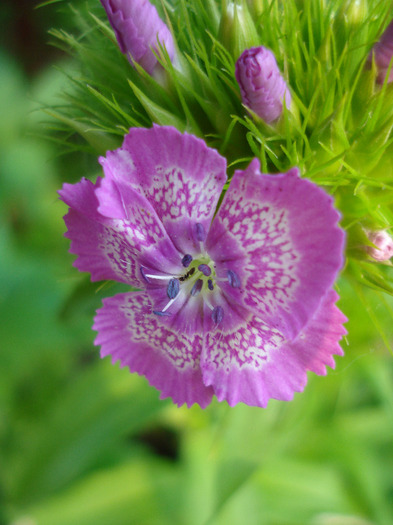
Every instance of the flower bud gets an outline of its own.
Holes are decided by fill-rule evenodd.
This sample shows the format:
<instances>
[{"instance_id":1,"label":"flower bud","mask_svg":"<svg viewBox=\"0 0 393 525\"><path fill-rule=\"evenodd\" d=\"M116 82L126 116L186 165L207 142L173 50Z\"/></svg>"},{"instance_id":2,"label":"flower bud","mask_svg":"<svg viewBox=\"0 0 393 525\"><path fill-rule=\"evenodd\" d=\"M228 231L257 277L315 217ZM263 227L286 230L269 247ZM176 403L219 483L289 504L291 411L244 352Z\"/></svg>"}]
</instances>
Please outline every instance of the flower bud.
<instances>
[{"instance_id":1,"label":"flower bud","mask_svg":"<svg viewBox=\"0 0 393 525\"><path fill-rule=\"evenodd\" d=\"M348 26L358 26L364 22L368 15L368 5L367 0L345 0L340 7L338 12L336 16L344 18Z\"/></svg>"},{"instance_id":2,"label":"flower bud","mask_svg":"<svg viewBox=\"0 0 393 525\"><path fill-rule=\"evenodd\" d=\"M235 75L240 88L243 103L260 117L267 123L271 123L279 118L283 109L283 102L285 98L286 107L290 107L291 97L288 87L279 70L274 54L266 48L261 46L245 50L239 58L236 64Z\"/></svg>"},{"instance_id":3,"label":"flower bud","mask_svg":"<svg viewBox=\"0 0 393 525\"><path fill-rule=\"evenodd\" d=\"M110 23L114 31L121 51L129 57L130 63L137 62L150 74L152 73L157 64L157 59L153 51L158 52L159 48L158 41L166 50L171 60L173 60L175 53L175 49L172 36L167 26L160 18L155 7L146 0L100 0L106 11Z\"/></svg>"},{"instance_id":4,"label":"flower bud","mask_svg":"<svg viewBox=\"0 0 393 525\"><path fill-rule=\"evenodd\" d=\"M368 240L375 246L365 246L365 250L368 254L372 258L379 262L389 260L393 255L393 240L391 236L384 230L373 231L369 230L365 230Z\"/></svg>"},{"instance_id":5,"label":"flower bud","mask_svg":"<svg viewBox=\"0 0 393 525\"><path fill-rule=\"evenodd\" d=\"M378 72L377 81L379 84L383 84L389 68L390 63L393 57L393 22L391 22L382 35L379 41L374 46L370 54L369 60L371 61L373 57L374 59ZM393 81L393 66L390 71L389 76L387 82L389 83Z\"/></svg>"},{"instance_id":6,"label":"flower bud","mask_svg":"<svg viewBox=\"0 0 393 525\"><path fill-rule=\"evenodd\" d=\"M247 4L250 11L250 12L255 19L258 20L261 15L262 15L264 7L263 2L263 0L247 0Z\"/></svg>"},{"instance_id":7,"label":"flower bud","mask_svg":"<svg viewBox=\"0 0 393 525\"><path fill-rule=\"evenodd\" d=\"M219 39L235 58L245 49L256 44L259 40L253 16L251 14L247 4L240 5L237 1L229 3L225 0L219 30Z\"/></svg>"}]
</instances>

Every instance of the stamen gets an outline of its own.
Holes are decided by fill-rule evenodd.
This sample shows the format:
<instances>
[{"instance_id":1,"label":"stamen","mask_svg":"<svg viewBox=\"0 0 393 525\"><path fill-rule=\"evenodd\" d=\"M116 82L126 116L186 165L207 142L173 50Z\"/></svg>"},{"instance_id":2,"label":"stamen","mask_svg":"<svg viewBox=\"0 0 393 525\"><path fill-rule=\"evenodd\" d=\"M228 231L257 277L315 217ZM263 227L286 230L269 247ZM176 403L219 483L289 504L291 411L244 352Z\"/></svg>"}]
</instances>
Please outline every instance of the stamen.
<instances>
[{"instance_id":1,"label":"stamen","mask_svg":"<svg viewBox=\"0 0 393 525\"><path fill-rule=\"evenodd\" d=\"M211 292L214 288L214 287L213 283L211 279L210 279L207 281L209 290L211 290Z\"/></svg>"},{"instance_id":2,"label":"stamen","mask_svg":"<svg viewBox=\"0 0 393 525\"><path fill-rule=\"evenodd\" d=\"M240 279L236 272L232 271L233 270L228 270L227 275L229 284L234 288L236 288L240 287Z\"/></svg>"},{"instance_id":3,"label":"stamen","mask_svg":"<svg viewBox=\"0 0 393 525\"><path fill-rule=\"evenodd\" d=\"M213 310L211 314L211 317L214 323L217 325L221 323L224 317L224 311L222 307L220 306L216 306Z\"/></svg>"},{"instance_id":4,"label":"stamen","mask_svg":"<svg viewBox=\"0 0 393 525\"><path fill-rule=\"evenodd\" d=\"M204 226L200 223L196 223L195 228L196 226L196 237L198 241L203 242L204 242L206 238L206 234Z\"/></svg>"},{"instance_id":5,"label":"stamen","mask_svg":"<svg viewBox=\"0 0 393 525\"><path fill-rule=\"evenodd\" d=\"M211 274L211 268L206 264L201 264L198 266L198 270L202 272L205 276L210 276Z\"/></svg>"},{"instance_id":6,"label":"stamen","mask_svg":"<svg viewBox=\"0 0 393 525\"><path fill-rule=\"evenodd\" d=\"M162 310L163 313L165 313L168 308L173 304L180 295L178 292L177 295L174 297L170 299L170 300L165 306Z\"/></svg>"},{"instance_id":7,"label":"stamen","mask_svg":"<svg viewBox=\"0 0 393 525\"><path fill-rule=\"evenodd\" d=\"M202 290L203 282L201 279L198 279L193 286L191 290L191 295L194 297L198 295L201 291Z\"/></svg>"},{"instance_id":8,"label":"stamen","mask_svg":"<svg viewBox=\"0 0 393 525\"><path fill-rule=\"evenodd\" d=\"M170 300L165 306L162 310L163 313L165 313L168 308L172 305L178 296L176 296L176 297ZM167 315L169 315L168 313Z\"/></svg>"},{"instance_id":9,"label":"stamen","mask_svg":"<svg viewBox=\"0 0 393 525\"><path fill-rule=\"evenodd\" d=\"M186 269L189 266L193 259L191 255L190 254L186 254L182 259L182 264Z\"/></svg>"},{"instance_id":10,"label":"stamen","mask_svg":"<svg viewBox=\"0 0 393 525\"><path fill-rule=\"evenodd\" d=\"M151 278L161 280L169 280L173 278L173 276L164 276L149 274L145 274L144 277L147 278ZM149 282L151 281L146 281Z\"/></svg>"},{"instance_id":11,"label":"stamen","mask_svg":"<svg viewBox=\"0 0 393 525\"><path fill-rule=\"evenodd\" d=\"M153 314L157 315L158 316L170 316L171 314L167 312L163 311L161 311L153 310Z\"/></svg>"},{"instance_id":12,"label":"stamen","mask_svg":"<svg viewBox=\"0 0 393 525\"><path fill-rule=\"evenodd\" d=\"M140 267L140 271L141 275L145 282L150 283L151 281L149 280L147 274L146 276L145 269L142 267Z\"/></svg>"},{"instance_id":13,"label":"stamen","mask_svg":"<svg viewBox=\"0 0 393 525\"><path fill-rule=\"evenodd\" d=\"M169 282L167 288L167 294L169 299L174 299L178 294L180 290L180 283L178 279L174 278L172 278Z\"/></svg>"}]
</instances>

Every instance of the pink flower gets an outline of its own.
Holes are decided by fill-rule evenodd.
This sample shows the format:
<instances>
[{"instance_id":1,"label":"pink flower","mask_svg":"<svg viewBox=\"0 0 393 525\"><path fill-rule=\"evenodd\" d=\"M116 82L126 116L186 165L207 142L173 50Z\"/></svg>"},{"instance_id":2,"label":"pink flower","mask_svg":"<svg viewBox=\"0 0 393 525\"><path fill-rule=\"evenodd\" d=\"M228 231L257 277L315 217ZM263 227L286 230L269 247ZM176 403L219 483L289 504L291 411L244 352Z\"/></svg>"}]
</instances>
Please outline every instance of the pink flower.
<instances>
[{"instance_id":1,"label":"pink flower","mask_svg":"<svg viewBox=\"0 0 393 525\"><path fill-rule=\"evenodd\" d=\"M100 159L105 174L95 184L85 179L75 185L64 184L60 197L71 208L65 218L72 252L78 256L74 264L81 271L89 271L93 281L110 279L125 283L141 291L121 294L105 299L95 318L94 328L98 333L95 343L101 346L101 356L110 355L132 371L144 375L161 393L162 398L171 397L177 405L197 403L204 408L214 395L232 405L239 402L265 407L270 399L291 400L295 391L302 391L307 381L307 370L326 375L326 365L334 367L333 354L343 355L338 343L345 331L343 324L345 318L335 305L338 297L332 287L343 260L344 233L337 225L339 216L332 205L332 198L316 185L300 177L296 167L285 174L267 175L260 173L258 160L254 159L245 171L236 171L217 213L216 208L226 180L226 160L200 139L168 127L155 126L150 129L132 128L120 148Z\"/></svg>"},{"instance_id":2,"label":"pink flower","mask_svg":"<svg viewBox=\"0 0 393 525\"><path fill-rule=\"evenodd\" d=\"M379 262L389 260L393 255L393 239L386 231L382 230L374 231L366 230L366 234L371 243L375 244L375 247L369 246L365 246L365 249L369 256Z\"/></svg>"},{"instance_id":3,"label":"pink flower","mask_svg":"<svg viewBox=\"0 0 393 525\"><path fill-rule=\"evenodd\" d=\"M385 31L382 35L379 41L375 45L372 50L369 58L371 62L371 60L373 55L377 68L378 72L377 81L379 84L383 84L385 80L389 66L393 56L393 22L391 22ZM393 67L390 71L389 76L387 82L389 83L393 81Z\"/></svg>"},{"instance_id":4,"label":"pink flower","mask_svg":"<svg viewBox=\"0 0 393 525\"><path fill-rule=\"evenodd\" d=\"M273 122L279 118L283 109L283 102L285 98L286 107L290 108L291 100L291 96L288 88L278 68L273 52L261 46L245 50L239 58L236 63L235 75L240 88L243 104L249 108L267 123Z\"/></svg>"},{"instance_id":5,"label":"pink flower","mask_svg":"<svg viewBox=\"0 0 393 525\"><path fill-rule=\"evenodd\" d=\"M121 51L127 55L131 63L135 61L141 65L147 72L151 74L157 64L157 60L153 50L157 53L159 48L157 41L166 49L171 60L173 60L175 53L175 49L172 36L167 26L160 18L155 7L146 0L100 0L105 9L110 23L114 31L120 47Z\"/></svg>"}]
</instances>

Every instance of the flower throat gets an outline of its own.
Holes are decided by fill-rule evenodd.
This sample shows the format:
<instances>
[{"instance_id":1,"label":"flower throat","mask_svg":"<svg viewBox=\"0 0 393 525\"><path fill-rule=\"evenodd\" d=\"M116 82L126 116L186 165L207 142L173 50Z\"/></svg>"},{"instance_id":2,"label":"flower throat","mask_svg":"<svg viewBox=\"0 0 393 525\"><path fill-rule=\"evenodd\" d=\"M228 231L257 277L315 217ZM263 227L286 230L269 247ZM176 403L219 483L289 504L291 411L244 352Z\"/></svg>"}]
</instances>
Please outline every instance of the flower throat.
<instances>
[{"instance_id":1,"label":"flower throat","mask_svg":"<svg viewBox=\"0 0 393 525\"><path fill-rule=\"evenodd\" d=\"M167 304L160 310L153 310L153 313L158 316L171 316L170 308L173 304L180 296L182 292L189 295L194 298L202 294L203 301L210 309L213 322L217 325L221 323L224 317L224 310L221 305L213 306L214 300L214 292L217 282L227 282L234 288L240 287L240 280L236 272L232 270L227 270L227 278L219 278L216 274L216 266L204 249L204 243L206 236L204 228L202 224L198 223L195 226L196 237L200 245L200 254L195 258L190 254L185 254L181 260L181 263L185 270L184 273L177 275L160 275L148 273L146 268L140 266L140 270L143 280L148 284L153 284L155 280L168 280L166 291L168 300Z\"/></svg>"}]
</instances>

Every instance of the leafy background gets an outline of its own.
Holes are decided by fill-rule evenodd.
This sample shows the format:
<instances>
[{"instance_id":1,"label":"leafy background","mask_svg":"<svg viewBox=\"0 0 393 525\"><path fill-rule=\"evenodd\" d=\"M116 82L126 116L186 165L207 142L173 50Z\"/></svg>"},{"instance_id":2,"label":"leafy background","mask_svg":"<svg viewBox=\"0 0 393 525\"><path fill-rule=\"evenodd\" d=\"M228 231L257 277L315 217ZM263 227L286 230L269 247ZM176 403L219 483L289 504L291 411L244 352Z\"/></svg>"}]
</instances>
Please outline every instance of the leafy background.
<instances>
[{"instance_id":1,"label":"leafy background","mask_svg":"<svg viewBox=\"0 0 393 525\"><path fill-rule=\"evenodd\" d=\"M93 345L92 318L104 295L117 290L101 288L72 268L67 239L63 239L65 206L57 200L56 190L64 183L98 171L95 157L82 151L59 156L60 146L43 138L43 114L37 109L55 102L66 81L56 66L72 74L75 63L64 54L46 45L48 28L73 26L69 10L54 5L36 11L30 1L3 0L0 6L1 39L0 58L0 484L0 523L6 525L164 525L269 524L356 525L393 523L393 362L389 349L392 337L392 305L388 296L377 295L342 278L337 285L344 299L340 305L350 320L347 326L349 334L343 343L345 358L337 358L337 368L323 378L310 375L306 390L289 403L271 401L265 410L240 405L232 408L214 402L207 410L176 408L168 401L158 401L158 393L143 379L100 359Z\"/></svg>"}]
</instances>

